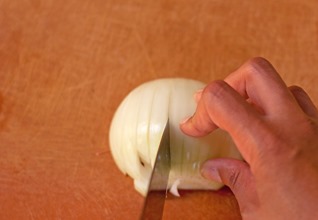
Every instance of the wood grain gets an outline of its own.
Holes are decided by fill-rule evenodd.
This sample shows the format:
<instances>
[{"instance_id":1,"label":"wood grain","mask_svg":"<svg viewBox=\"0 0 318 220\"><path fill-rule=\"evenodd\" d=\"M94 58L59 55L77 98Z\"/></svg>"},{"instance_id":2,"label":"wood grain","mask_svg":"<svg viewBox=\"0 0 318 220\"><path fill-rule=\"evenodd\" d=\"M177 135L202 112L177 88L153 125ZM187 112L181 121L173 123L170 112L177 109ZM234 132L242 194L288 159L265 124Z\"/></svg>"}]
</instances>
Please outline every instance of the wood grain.
<instances>
[{"instance_id":1,"label":"wood grain","mask_svg":"<svg viewBox=\"0 0 318 220\"><path fill-rule=\"evenodd\" d=\"M20 1L0 0L0 219L138 219L141 210L143 199L133 188L132 180L122 175L116 167L111 157L108 145L108 129L115 110L125 95L132 89L146 80L164 77L184 77L197 79L206 82L223 78L251 56L264 56L272 62L289 85L298 84L310 93L314 101L318 103L317 71L318 67L318 2L313 0L298 1L294 0L269 1L173 0L144 1L140 0L82 0L56 1L26 0ZM240 219L238 207L232 193L226 192L186 193L183 199L168 199L164 219Z\"/></svg>"}]
</instances>

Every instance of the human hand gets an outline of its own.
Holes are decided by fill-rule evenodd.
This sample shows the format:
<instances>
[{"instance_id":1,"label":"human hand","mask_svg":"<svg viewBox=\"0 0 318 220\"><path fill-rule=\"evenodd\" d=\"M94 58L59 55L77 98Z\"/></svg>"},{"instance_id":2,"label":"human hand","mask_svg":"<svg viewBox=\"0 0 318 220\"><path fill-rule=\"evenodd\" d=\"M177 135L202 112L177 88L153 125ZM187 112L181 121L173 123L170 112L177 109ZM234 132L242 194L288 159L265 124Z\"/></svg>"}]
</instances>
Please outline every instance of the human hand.
<instances>
[{"instance_id":1,"label":"human hand","mask_svg":"<svg viewBox=\"0 0 318 220\"><path fill-rule=\"evenodd\" d=\"M180 125L183 132L196 137L205 135L218 128L225 130L230 134L245 161L226 158L208 160L202 167L202 175L208 179L221 182L230 187L236 196L243 220L278 219L318 219L317 205L318 201L318 111L304 90L297 86L287 87L276 71L269 62L262 58L254 58L246 63L230 75L223 81L215 81L206 86L203 91L197 94L197 109L194 115Z\"/></svg>"}]
</instances>

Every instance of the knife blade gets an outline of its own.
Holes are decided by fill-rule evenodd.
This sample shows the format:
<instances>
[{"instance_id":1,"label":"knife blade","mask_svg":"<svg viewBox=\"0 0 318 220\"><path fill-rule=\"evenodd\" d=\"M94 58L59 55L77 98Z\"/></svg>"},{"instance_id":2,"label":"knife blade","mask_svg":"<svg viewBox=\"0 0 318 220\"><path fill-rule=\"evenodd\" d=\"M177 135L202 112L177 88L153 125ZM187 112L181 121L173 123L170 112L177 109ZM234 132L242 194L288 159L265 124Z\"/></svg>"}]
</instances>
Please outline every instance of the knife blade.
<instances>
[{"instance_id":1,"label":"knife blade","mask_svg":"<svg viewBox=\"0 0 318 220\"><path fill-rule=\"evenodd\" d=\"M163 211L167 192L167 188L170 170L171 163L170 152L170 135L169 120L166 125L161 139L156 158L149 185L148 190L140 220L158 220L162 219Z\"/></svg>"}]
</instances>

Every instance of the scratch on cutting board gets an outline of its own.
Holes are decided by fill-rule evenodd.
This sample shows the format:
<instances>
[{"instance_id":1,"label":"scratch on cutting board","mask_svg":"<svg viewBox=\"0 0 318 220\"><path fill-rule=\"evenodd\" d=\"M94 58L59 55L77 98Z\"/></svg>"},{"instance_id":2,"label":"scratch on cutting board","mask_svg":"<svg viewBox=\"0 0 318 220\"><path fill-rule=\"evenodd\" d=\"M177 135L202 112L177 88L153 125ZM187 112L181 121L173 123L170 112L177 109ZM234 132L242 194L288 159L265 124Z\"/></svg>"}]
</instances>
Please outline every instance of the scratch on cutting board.
<instances>
[{"instance_id":1,"label":"scratch on cutting board","mask_svg":"<svg viewBox=\"0 0 318 220\"><path fill-rule=\"evenodd\" d=\"M76 162L76 163L73 170L72 175L72 182L76 181L75 180L76 175L78 171L79 163L80 162Z\"/></svg>"},{"instance_id":2,"label":"scratch on cutting board","mask_svg":"<svg viewBox=\"0 0 318 220\"><path fill-rule=\"evenodd\" d=\"M26 205L26 208L28 211L30 218L33 220L35 219L32 211L28 205Z\"/></svg>"},{"instance_id":3,"label":"scratch on cutting board","mask_svg":"<svg viewBox=\"0 0 318 220\"><path fill-rule=\"evenodd\" d=\"M142 48L142 50L143 50L148 63L149 63L149 65L153 74L156 74L156 72L151 58L147 49L147 47L144 41L140 35L139 31L138 31L137 27L134 27L133 30L134 35L135 35L137 40Z\"/></svg>"},{"instance_id":4,"label":"scratch on cutting board","mask_svg":"<svg viewBox=\"0 0 318 220\"><path fill-rule=\"evenodd\" d=\"M87 201L91 201L96 205L96 209L95 210L99 209L101 210L103 209L102 205L98 202L96 198L82 186L81 188L80 186L80 189L84 198L86 197L89 200Z\"/></svg>"},{"instance_id":5,"label":"scratch on cutting board","mask_svg":"<svg viewBox=\"0 0 318 220\"><path fill-rule=\"evenodd\" d=\"M109 21L111 23L121 25L131 29L133 29L135 28L131 25L118 19L112 18L110 18Z\"/></svg>"},{"instance_id":6,"label":"scratch on cutting board","mask_svg":"<svg viewBox=\"0 0 318 220\"><path fill-rule=\"evenodd\" d=\"M118 24L127 28L131 29L138 43L141 47L143 52L150 67L153 74L156 74L156 72L151 58L148 52L147 47L139 32L137 27L135 25L127 24L127 23L120 20L118 20L113 18L109 21L114 24Z\"/></svg>"},{"instance_id":7,"label":"scratch on cutting board","mask_svg":"<svg viewBox=\"0 0 318 220\"><path fill-rule=\"evenodd\" d=\"M45 126L43 123L42 126L41 124L39 128L38 126L38 128L34 133L34 134L29 137L26 142L30 143L37 139L43 132L44 134L44 130Z\"/></svg>"},{"instance_id":8,"label":"scratch on cutting board","mask_svg":"<svg viewBox=\"0 0 318 220\"><path fill-rule=\"evenodd\" d=\"M104 211L107 217L108 216L111 214L111 213L108 208L105 208Z\"/></svg>"},{"instance_id":9,"label":"scratch on cutting board","mask_svg":"<svg viewBox=\"0 0 318 220\"><path fill-rule=\"evenodd\" d=\"M67 88L66 91L70 91L79 90L84 88L96 82L96 79L92 79L79 83L78 84Z\"/></svg>"}]
</instances>

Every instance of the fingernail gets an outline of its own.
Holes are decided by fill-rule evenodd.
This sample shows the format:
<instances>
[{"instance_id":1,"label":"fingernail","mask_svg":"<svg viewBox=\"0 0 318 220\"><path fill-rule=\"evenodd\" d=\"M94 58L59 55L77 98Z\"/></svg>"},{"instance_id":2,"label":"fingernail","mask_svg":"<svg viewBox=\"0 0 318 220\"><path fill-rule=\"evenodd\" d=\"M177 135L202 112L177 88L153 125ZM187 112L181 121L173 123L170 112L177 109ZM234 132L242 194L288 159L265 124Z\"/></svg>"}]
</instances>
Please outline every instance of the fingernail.
<instances>
[{"instance_id":1,"label":"fingernail","mask_svg":"<svg viewBox=\"0 0 318 220\"><path fill-rule=\"evenodd\" d=\"M203 89L200 89L195 92L197 94L204 92L203 91Z\"/></svg>"},{"instance_id":2,"label":"fingernail","mask_svg":"<svg viewBox=\"0 0 318 220\"><path fill-rule=\"evenodd\" d=\"M202 168L201 169L201 175L205 178L209 180L211 180L222 183L222 181L219 173L217 168L212 166L208 164L203 164Z\"/></svg>"},{"instance_id":3,"label":"fingernail","mask_svg":"<svg viewBox=\"0 0 318 220\"><path fill-rule=\"evenodd\" d=\"M187 117L183 119L180 123L180 124L184 124L188 122L191 118L191 116L189 117Z\"/></svg>"},{"instance_id":4,"label":"fingernail","mask_svg":"<svg viewBox=\"0 0 318 220\"><path fill-rule=\"evenodd\" d=\"M201 89L197 91L194 93L194 99L196 102L197 104L201 98L203 90L204 89Z\"/></svg>"}]
</instances>

